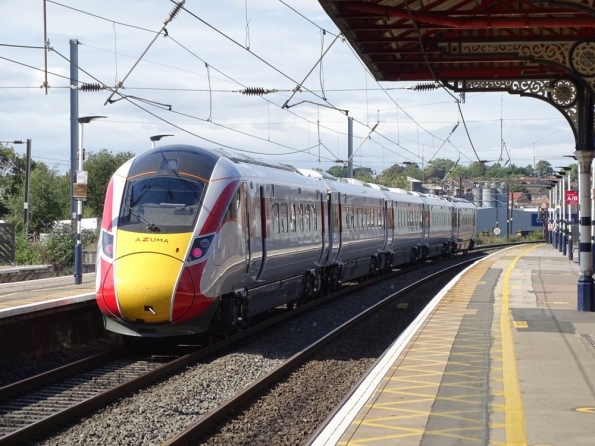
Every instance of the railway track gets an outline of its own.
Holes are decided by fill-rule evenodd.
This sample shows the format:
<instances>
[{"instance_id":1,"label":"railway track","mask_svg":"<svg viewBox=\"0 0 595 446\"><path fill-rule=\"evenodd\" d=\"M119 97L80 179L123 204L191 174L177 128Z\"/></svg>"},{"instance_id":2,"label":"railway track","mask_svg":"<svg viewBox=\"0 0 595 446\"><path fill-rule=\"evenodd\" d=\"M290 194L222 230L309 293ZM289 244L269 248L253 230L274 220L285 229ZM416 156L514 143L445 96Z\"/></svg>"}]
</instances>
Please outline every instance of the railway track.
<instances>
[{"instance_id":1,"label":"railway track","mask_svg":"<svg viewBox=\"0 0 595 446\"><path fill-rule=\"evenodd\" d=\"M281 314L259 325L198 351L183 355L171 360L162 356L138 360L122 357L122 352L111 353L112 357L99 355L93 358L75 363L78 372L74 372L65 367L0 389L0 444L16 444L39 435L49 429L117 399L214 354L290 317L294 317L343 294L352 292L380 281L406 273L411 273L415 269L408 269L355 286L349 286L332 295L307 304L292 311ZM304 360L305 356L311 355L312 351L298 354L285 365L272 372L268 378L263 378L253 390L243 396L244 400L261 391L263 386L268 386L276 379L288 373L285 368L295 367ZM204 432L207 420L219 420L226 409L222 408L201 420L202 427L196 428ZM115 375L119 380L118 385L107 384L101 379L106 376L108 381ZM338 331L319 344L327 343L342 332ZM237 407L238 402L230 402L227 410ZM81 369L86 369L85 374L80 375ZM64 376L73 375L67 381ZM34 388L41 389L33 393ZM192 432L191 436L196 436L196 432ZM425 264L416 268L424 268Z\"/></svg>"},{"instance_id":2,"label":"railway track","mask_svg":"<svg viewBox=\"0 0 595 446\"><path fill-rule=\"evenodd\" d=\"M305 438L295 438L295 434L291 436L291 440L279 438L262 438L262 432L267 428L258 428L258 418L262 413L262 409L253 409L253 406L269 407L280 407L272 390L271 394L260 397L264 392L286 380L288 376L295 373L301 368L315 370L309 374L312 378L317 377L321 368L315 364L323 357L336 356L337 350L344 349L346 336L359 337L368 335L370 340L363 341L359 338L359 344L369 353L371 346L370 342L378 343L378 320L372 317L406 295L411 295L430 283L435 284L439 277L447 277L442 281L447 282L463 268L477 259L463 261L458 264L429 275L389 295L292 356L248 387L190 425L174 437L163 444L169 446L179 446L189 444L220 444L227 441L233 444L245 444L255 442L254 431L258 431L260 436L256 443L265 442L294 444L294 439L299 445ZM234 434L238 426L252 426L251 432L245 436ZM291 419L295 412L282 407L290 415L282 421L278 417L277 422L288 424L296 421ZM330 345L340 339L339 344L329 348L334 352L330 355L320 353ZM310 399L309 405L324 406L324 394L319 401ZM394 332L389 334L385 332L386 342L391 343L396 337ZM304 400L300 389L294 395L295 400ZM336 373L326 370L325 375L341 375L341 370ZM364 361L363 369L367 368L374 361ZM345 364L338 364L339 369L345 369ZM399 326L393 331L397 332L404 327ZM408 316L413 318L418 312L414 312ZM350 350L350 356L354 355L356 351ZM307 412L301 411L302 416L307 416ZM303 376L298 381L308 380ZM284 404L288 404L286 396ZM319 355L310 361L317 354Z\"/></svg>"}]
</instances>

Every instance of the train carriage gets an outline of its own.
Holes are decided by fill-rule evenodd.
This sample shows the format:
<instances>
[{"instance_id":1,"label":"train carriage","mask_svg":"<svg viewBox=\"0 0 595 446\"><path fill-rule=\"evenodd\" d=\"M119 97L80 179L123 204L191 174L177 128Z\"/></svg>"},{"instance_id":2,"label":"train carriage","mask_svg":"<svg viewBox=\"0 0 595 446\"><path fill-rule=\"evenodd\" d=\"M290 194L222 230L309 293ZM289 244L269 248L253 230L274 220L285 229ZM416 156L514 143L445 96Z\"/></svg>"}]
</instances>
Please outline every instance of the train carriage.
<instances>
[{"instance_id":1,"label":"train carriage","mask_svg":"<svg viewBox=\"0 0 595 446\"><path fill-rule=\"evenodd\" d=\"M96 299L109 330L129 336L157 337L233 331L247 326L255 314L285 304L293 306L336 288L344 281L362 278L431 255L440 255L446 239L457 250L470 250L475 232L475 207L464 201L451 202L369 185L353 180L341 182L324 175L301 173L291 166L252 159L246 156L182 145L170 145L151 150L127 162L116 171L108 186L98 249Z\"/></svg>"},{"instance_id":2,"label":"train carriage","mask_svg":"<svg viewBox=\"0 0 595 446\"><path fill-rule=\"evenodd\" d=\"M423 203L419 196L405 190L394 188L389 188L389 192L388 210L392 217L394 229L393 235L388 237L392 240L389 246L392 253L393 261L393 265L399 265L418 261L423 258L422 229L422 225Z\"/></svg>"}]
</instances>

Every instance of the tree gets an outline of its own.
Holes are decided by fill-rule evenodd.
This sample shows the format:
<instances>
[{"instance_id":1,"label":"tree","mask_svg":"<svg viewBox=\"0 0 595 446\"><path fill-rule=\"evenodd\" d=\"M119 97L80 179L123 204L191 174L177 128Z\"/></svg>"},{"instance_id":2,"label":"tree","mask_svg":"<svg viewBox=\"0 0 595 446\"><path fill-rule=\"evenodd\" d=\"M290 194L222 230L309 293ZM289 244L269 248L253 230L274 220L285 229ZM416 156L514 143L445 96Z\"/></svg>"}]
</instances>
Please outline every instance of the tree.
<instances>
[{"instance_id":1,"label":"tree","mask_svg":"<svg viewBox=\"0 0 595 446\"><path fill-rule=\"evenodd\" d=\"M346 178L347 176L347 167L343 166L333 166L327 170L327 173L337 178Z\"/></svg>"},{"instance_id":2,"label":"tree","mask_svg":"<svg viewBox=\"0 0 595 446\"><path fill-rule=\"evenodd\" d=\"M19 156L12 147L4 146L0 143L0 217L4 216L10 213L8 203L13 195L24 194L24 189L26 166L26 155ZM32 160L30 167L30 171L34 171L38 163Z\"/></svg>"},{"instance_id":3,"label":"tree","mask_svg":"<svg viewBox=\"0 0 595 446\"><path fill-rule=\"evenodd\" d=\"M70 198L70 188L68 176L59 174L56 168L51 169L43 163L36 163L36 168L31 170L30 179L28 223L28 232L35 233L48 232L53 226L55 221L69 218ZM22 184L17 193L10 196L6 202L9 209L8 221L15 223L19 231L23 231L24 184Z\"/></svg>"},{"instance_id":4,"label":"tree","mask_svg":"<svg viewBox=\"0 0 595 446\"><path fill-rule=\"evenodd\" d=\"M487 169L484 163L476 161L470 164L467 170L467 176L471 177L472 178L481 178L485 176L486 174Z\"/></svg>"},{"instance_id":5,"label":"tree","mask_svg":"<svg viewBox=\"0 0 595 446\"><path fill-rule=\"evenodd\" d=\"M441 158L437 158L437 159L430 161L427 166L425 172L425 178L436 178L440 180L444 179L445 176L455 164L452 160Z\"/></svg>"},{"instance_id":6,"label":"tree","mask_svg":"<svg viewBox=\"0 0 595 446\"><path fill-rule=\"evenodd\" d=\"M551 165L548 161L541 160L536 163L535 170L536 175L541 178L545 177L549 175L553 174L553 169Z\"/></svg>"},{"instance_id":7,"label":"tree","mask_svg":"<svg viewBox=\"0 0 595 446\"><path fill-rule=\"evenodd\" d=\"M130 152L120 152L115 155L106 149L102 149L97 153L90 152L83 168L88 172L88 194L84 209L88 209L92 216L100 218L102 217L106 191L111 177L119 167L135 155Z\"/></svg>"}]
</instances>

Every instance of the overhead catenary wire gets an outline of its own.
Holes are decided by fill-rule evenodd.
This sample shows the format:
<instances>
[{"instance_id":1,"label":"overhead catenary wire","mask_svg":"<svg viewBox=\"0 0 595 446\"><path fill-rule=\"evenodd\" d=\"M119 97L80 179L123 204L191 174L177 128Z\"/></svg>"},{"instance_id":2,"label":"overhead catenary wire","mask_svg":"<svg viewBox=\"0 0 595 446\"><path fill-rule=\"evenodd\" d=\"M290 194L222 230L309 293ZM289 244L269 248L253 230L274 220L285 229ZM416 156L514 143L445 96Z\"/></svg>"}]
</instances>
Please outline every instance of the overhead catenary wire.
<instances>
[{"instance_id":1,"label":"overhead catenary wire","mask_svg":"<svg viewBox=\"0 0 595 446\"><path fill-rule=\"evenodd\" d=\"M236 44L237 45L241 46L239 43L232 39L228 36L215 28L201 19L197 16L190 12L185 8L183 8L184 10L188 12L199 20L219 33ZM286 77L294 82L291 78L280 71L273 66L269 64L261 58L253 53L252 52L250 53L254 55L258 58ZM88 14L95 17L112 22L113 23L120 23L118 24L128 25L121 22L117 22L113 20L104 18L93 14ZM169 37L179 45L188 51L190 51L180 43L176 41L169 35L166 36ZM354 121L369 128L369 126L356 119ZM415 156L412 152L406 149L400 145L397 145L400 147L405 150L409 153ZM414 122L415 122L403 109L402 111ZM392 141L388 138L384 137L388 142L394 143L394 141ZM390 95L387 96L398 106L394 100ZM386 89L379 84L378 84L385 92L386 94L387 89ZM334 105L330 104L330 108L336 108ZM146 29L142 29L148 31L155 33L155 31L148 30ZM312 92L310 93L316 94L311 90L307 89L307 91ZM229 78L229 77L225 75L225 74L219 71L221 73L225 76ZM177 3L172 0L174 4L178 5ZM86 12L78 10L81 12L86 13ZM135 26L129 25L133 28ZM135 27L139 29L141 28L139 27ZM334 131L336 130L330 129L328 129ZM381 134L377 132L378 134L382 136ZM196 56L197 57L194 53L190 52ZM57 4L59 3L53 2ZM418 125L420 124L415 123ZM426 131L428 130L423 129ZM300 115L295 115L298 116ZM437 138L440 139L442 138Z\"/></svg>"},{"instance_id":2,"label":"overhead catenary wire","mask_svg":"<svg viewBox=\"0 0 595 446\"><path fill-rule=\"evenodd\" d=\"M104 104L105 105L112 102L112 98L123 85L126 80L154 43L160 34L161 35L164 31L167 35L166 29L167 25L173 20L183 6L186 0L180 0L179 3L174 2L176 5L164 21L161 29L154 37L143 52L124 77L116 86L113 92L108 98Z\"/></svg>"},{"instance_id":3,"label":"overhead catenary wire","mask_svg":"<svg viewBox=\"0 0 595 446\"><path fill-rule=\"evenodd\" d=\"M417 37L419 42L420 49L422 53L424 60L430 72L432 77L435 82L441 85L445 92L451 96L455 101L466 133L472 149L476 156L478 161L480 161L480 158L476 150L467 127L462 110L460 105L460 101L439 81L428 59L427 53L422 38L422 34L420 29L417 23L414 19L409 3L405 2L404 4L408 12L411 21L413 25L416 30Z\"/></svg>"},{"instance_id":4,"label":"overhead catenary wire","mask_svg":"<svg viewBox=\"0 0 595 446\"><path fill-rule=\"evenodd\" d=\"M377 142L383 142L380 140L380 136L375 137L375 138ZM212 94L216 91L211 89L211 90L208 91ZM271 102L266 101L269 103L266 105L270 106ZM407 143L403 145L407 146L409 145L411 145ZM374 135L373 137L369 138L370 139L374 139ZM326 90L324 91L332 91L330 90L324 89ZM300 119L304 119L306 118L300 117ZM336 133L340 134L343 132L338 132ZM390 139L390 135L388 134L387 135ZM155 33L155 31L151 31L151 32ZM129 88L128 84L126 87ZM384 89L387 90L391 90L389 89ZM384 122L383 120L383 124L384 126ZM329 130L331 130L330 127ZM445 141L447 140L442 140ZM151 30L147 30L149 31ZM273 99L275 99L274 97ZM403 142L402 140L401 142ZM390 145L389 143L388 145ZM324 92L323 93L324 95ZM325 120L326 122L326 119ZM306 121L307 123L307 120Z\"/></svg>"},{"instance_id":5,"label":"overhead catenary wire","mask_svg":"<svg viewBox=\"0 0 595 446\"><path fill-rule=\"evenodd\" d=\"M141 106L129 97L118 92L114 91L114 94L118 94L126 101L156 118L184 132L206 141L210 143L241 152L263 155L270 155L267 153L247 150L217 142L205 137L201 136L167 120L160 116ZM272 141L268 141L264 138L253 135L210 121L214 125L248 136L265 141L269 142L272 144L291 149L291 152L283 153L278 153L275 155L290 155L298 153L303 153L308 151L313 147L308 147L304 149L298 149L292 148L283 144ZM109 87L86 71L79 66L76 67L87 75L105 86L106 90L111 88ZM173 113L194 119L204 121L206 120L187 114L171 110L167 110ZM70 62L68 58L54 49L54 52L65 60ZM149 105L153 105L148 102Z\"/></svg>"}]
</instances>

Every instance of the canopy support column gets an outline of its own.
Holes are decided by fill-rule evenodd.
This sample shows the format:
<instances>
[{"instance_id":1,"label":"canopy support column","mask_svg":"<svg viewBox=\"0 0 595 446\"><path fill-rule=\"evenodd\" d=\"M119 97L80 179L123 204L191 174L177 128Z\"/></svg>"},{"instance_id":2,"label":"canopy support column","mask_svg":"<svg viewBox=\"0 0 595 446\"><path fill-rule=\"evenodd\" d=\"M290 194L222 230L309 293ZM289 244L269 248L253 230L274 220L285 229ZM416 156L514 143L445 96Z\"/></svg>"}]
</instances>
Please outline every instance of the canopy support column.
<instances>
[{"instance_id":1,"label":"canopy support column","mask_svg":"<svg viewBox=\"0 0 595 446\"><path fill-rule=\"evenodd\" d=\"M578 121L576 139L577 143L575 155L578 162L579 172L578 176L579 184L579 231L580 235L579 254L579 269L580 273L578 283L577 311L595 311L595 287L593 279L593 261L591 235L592 226L591 211L593 205L590 186L591 182L592 164L595 155L593 138L594 134L594 107L592 89L579 86L577 107Z\"/></svg>"}]
</instances>

